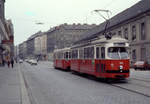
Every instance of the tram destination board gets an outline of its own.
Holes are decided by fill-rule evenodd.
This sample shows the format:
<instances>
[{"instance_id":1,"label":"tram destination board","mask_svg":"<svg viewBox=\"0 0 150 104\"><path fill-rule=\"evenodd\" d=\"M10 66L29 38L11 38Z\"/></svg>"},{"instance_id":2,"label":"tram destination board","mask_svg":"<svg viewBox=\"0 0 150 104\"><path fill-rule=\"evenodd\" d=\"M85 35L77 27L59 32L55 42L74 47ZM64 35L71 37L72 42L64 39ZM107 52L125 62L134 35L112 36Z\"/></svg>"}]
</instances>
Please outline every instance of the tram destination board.
<instances>
[{"instance_id":1,"label":"tram destination board","mask_svg":"<svg viewBox=\"0 0 150 104\"><path fill-rule=\"evenodd\" d=\"M125 43L114 43L114 46L125 46Z\"/></svg>"}]
</instances>

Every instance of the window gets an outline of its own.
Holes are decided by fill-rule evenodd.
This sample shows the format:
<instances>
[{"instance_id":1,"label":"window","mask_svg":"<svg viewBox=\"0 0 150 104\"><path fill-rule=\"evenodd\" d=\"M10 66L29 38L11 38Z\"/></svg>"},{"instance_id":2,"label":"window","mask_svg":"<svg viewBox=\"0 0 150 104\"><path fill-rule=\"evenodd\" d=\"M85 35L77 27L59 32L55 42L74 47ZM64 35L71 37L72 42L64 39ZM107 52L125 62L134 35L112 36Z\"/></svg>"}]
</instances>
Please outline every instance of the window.
<instances>
[{"instance_id":1,"label":"window","mask_svg":"<svg viewBox=\"0 0 150 104\"><path fill-rule=\"evenodd\" d=\"M72 53L72 57L73 59L77 59L78 57L78 50L73 50Z\"/></svg>"},{"instance_id":2,"label":"window","mask_svg":"<svg viewBox=\"0 0 150 104\"><path fill-rule=\"evenodd\" d=\"M2 12L3 14L2 9L2 5L0 3L0 14L1 12L0 16L2 19Z\"/></svg>"},{"instance_id":3,"label":"window","mask_svg":"<svg viewBox=\"0 0 150 104\"><path fill-rule=\"evenodd\" d=\"M80 49L79 52L79 57L82 59L84 55L83 53L83 49Z\"/></svg>"},{"instance_id":4,"label":"window","mask_svg":"<svg viewBox=\"0 0 150 104\"><path fill-rule=\"evenodd\" d=\"M96 47L96 58L99 59L100 57L99 53L100 53L99 47Z\"/></svg>"},{"instance_id":5,"label":"window","mask_svg":"<svg viewBox=\"0 0 150 104\"><path fill-rule=\"evenodd\" d=\"M0 33L0 45L2 42L2 35Z\"/></svg>"},{"instance_id":6,"label":"window","mask_svg":"<svg viewBox=\"0 0 150 104\"><path fill-rule=\"evenodd\" d=\"M67 52L64 53L64 58L67 59L69 58L69 53Z\"/></svg>"},{"instance_id":7,"label":"window","mask_svg":"<svg viewBox=\"0 0 150 104\"><path fill-rule=\"evenodd\" d=\"M125 28L124 31L124 35L125 39L128 39L128 28Z\"/></svg>"},{"instance_id":8,"label":"window","mask_svg":"<svg viewBox=\"0 0 150 104\"><path fill-rule=\"evenodd\" d=\"M69 52L69 60L71 57L71 52Z\"/></svg>"},{"instance_id":9,"label":"window","mask_svg":"<svg viewBox=\"0 0 150 104\"><path fill-rule=\"evenodd\" d=\"M108 57L114 59L127 59L128 57L128 53L126 48L124 47L111 47L109 48L108 49Z\"/></svg>"},{"instance_id":10,"label":"window","mask_svg":"<svg viewBox=\"0 0 150 104\"><path fill-rule=\"evenodd\" d=\"M89 50L89 58L94 58L94 47L90 47Z\"/></svg>"},{"instance_id":11,"label":"window","mask_svg":"<svg viewBox=\"0 0 150 104\"><path fill-rule=\"evenodd\" d=\"M136 25L132 26L132 40L135 40L136 38L136 26L134 26Z\"/></svg>"},{"instance_id":12,"label":"window","mask_svg":"<svg viewBox=\"0 0 150 104\"><path fill-rule=\"evenodd\" d=\"M145 22L141 23L141 40L145 40L146 38L146 32L145 27L145 23L143 23Z\"/></svg>"},{"instance_id":13,"label":"window","mask_svg":"<svg viewBox=\"0 0 150 104\"><path fill-rule=\"evenodd\" d=\"M112 36L116 35L116 32L114 32L113 31Z\"/></svg>"},{"instance_id":14,"label":"window","mask_svg":"<svg viewBox=\"0 0 150 104\"><path fill-rule=\"evenodd\" d=\"M84 48L84 58L94 58L94 47L87 47L89 48Z\"/></svg>"},{"instance_id":15,"label":"window","mask_svg":"<svg viewBox=\"0 0 150 104\"><path fill-rule=\"evenodd\" d=\"M132 59L135 60L136 60L136 52L135 48L132 52Z\"/></svg>"},{"instance_id":16,"label":"window","mask_svg":"<svg viewBox=\"0 0 150 104\"><path fill-rule=\"evenodd\" d=\"M122 37L120 36L122 35L121 31L118 31L118 36Z\"/></svg>"},{"instance_id":17,"label":"window","mask_svg":"<svg viewBox=\"0 0 150 104\"><path fill-rule=\"evenodd\" d=\"M146 58L146 48L141 48L141 61L144 61Z\"/></svg>"},{"instance_id":18,"label":"window","mask_svg":"<svg viewBox=\"0 0 150 104\"><path fill-rule=\"evenodd\" d=\"M105 58L105 47L101 47L101 58Z\"/></svg>"}]
</instances>

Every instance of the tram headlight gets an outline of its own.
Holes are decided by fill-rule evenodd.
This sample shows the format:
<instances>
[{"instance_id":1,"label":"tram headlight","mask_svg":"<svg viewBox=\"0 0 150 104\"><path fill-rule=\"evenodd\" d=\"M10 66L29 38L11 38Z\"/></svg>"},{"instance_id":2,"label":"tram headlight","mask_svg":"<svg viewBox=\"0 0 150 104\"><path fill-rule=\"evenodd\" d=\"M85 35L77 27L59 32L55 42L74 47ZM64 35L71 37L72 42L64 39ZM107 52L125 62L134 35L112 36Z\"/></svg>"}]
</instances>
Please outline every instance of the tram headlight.
<instances>
[{"instance_id":1,"label":"tram headlight","mask_svg":"<svg viewBox=\"0 0 150 104\"><path fill-rule=\"evenodd\" d=\"M121 69L119 70L123 70L123 66L121 64L119 68Z\"/></svg>"}]
</instances>

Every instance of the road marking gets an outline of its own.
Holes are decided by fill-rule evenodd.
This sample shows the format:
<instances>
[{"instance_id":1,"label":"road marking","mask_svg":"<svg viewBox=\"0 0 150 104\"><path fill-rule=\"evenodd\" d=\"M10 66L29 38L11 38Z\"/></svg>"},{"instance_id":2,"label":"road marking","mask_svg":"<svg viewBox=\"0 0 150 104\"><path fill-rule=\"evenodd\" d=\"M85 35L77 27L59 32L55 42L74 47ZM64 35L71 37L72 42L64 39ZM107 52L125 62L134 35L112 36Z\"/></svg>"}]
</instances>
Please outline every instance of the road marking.
<instances>
[{"instance_id":1,"label":"road marking","mask_svg":"<svg viewBox=\"0 0 150 104\"><path fill-rule=\"evenodd\" d=\"M27 88L26 88L24 79L23 78L23 77L20 67L18 68L20 80L21 86L21 104L31 104L28 94ZM20 66L20 65L19 64L19 66Z\"/></svg>"}]
</instances>

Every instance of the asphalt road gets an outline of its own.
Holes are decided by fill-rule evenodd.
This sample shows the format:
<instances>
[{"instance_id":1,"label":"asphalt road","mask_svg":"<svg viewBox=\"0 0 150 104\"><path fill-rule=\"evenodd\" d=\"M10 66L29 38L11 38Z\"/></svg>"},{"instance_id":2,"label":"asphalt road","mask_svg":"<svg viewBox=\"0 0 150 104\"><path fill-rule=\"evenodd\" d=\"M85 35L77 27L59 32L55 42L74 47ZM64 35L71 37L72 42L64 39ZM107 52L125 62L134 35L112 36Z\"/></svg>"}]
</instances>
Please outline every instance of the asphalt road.
<instances>
[{"instance_id":1,"label":"asphalt road","mask_svg":"<svg viewBox=\"0 0 150 104\"><path fill-rule=\"evenodd\" d=\"M31 103L32 104L150 104L150 97L146 97L142 95L125 90L115 87L103 82L95 80L94 78L88 78L73 74L72 73L54 69L52 63L50 62L39 62L38 65L31 65L27 63L24 63L20 64L20 68L24 79L25 79L25 83Z\"/></svg>"}]
</instances>

